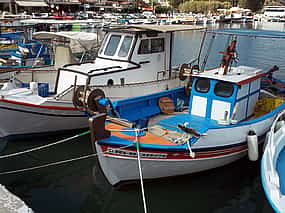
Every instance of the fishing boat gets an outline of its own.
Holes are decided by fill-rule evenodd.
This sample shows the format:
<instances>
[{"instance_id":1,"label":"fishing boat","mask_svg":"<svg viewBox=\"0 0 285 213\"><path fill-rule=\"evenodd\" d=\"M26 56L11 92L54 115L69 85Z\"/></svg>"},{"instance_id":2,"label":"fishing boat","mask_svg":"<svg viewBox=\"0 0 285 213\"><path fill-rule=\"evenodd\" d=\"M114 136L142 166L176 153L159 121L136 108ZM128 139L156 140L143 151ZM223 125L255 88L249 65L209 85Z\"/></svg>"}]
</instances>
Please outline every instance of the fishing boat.
<instances>
[{"instance_id":1,"label":"fishing boat","mask_svg":"<svg viewBox=\"0 0 285 213\"><path fill-rule=\"evenodd\" d=\"M99 88L105 91L111 99L120 99L126 97L131 97L169 89L187 84L179 80L179 70L171 65L172 54L173 34L176 31L202 29L197 27L171 26L172 27L163 26L155 26L149 25L145 26L135 25L135 27L128 27L116 28L108 30L103 41L97 57L94 61L81 63L75 63L64 66L53 73L44 70L20 72L0 90L0 119L7 120L0 125L0 137L8 137L47 133L51 134L55 132L77 129L88 128L88 124L86 114L82 112L80 106L75 108L73 102L73 97L75 92L80 94L83 91L74 90L78 87L82 89L87 84L94 88ZM70 55L69 49L59 46L61 52L58 56L59 62L68 62L61 58ZM44 37L52 33L42 33L42 37ZM19 88L23 83L26 88Z\"/></svg>"},{"instance_id":2,"label":"fishing boat","mask_svg":"<svg viewBox=\"0 0 285 213\"><path fill-rule=\"evenodd\" d=\"M14 32L1 32L0 37L0 58L5 58L9 57L11 52L15 52L18 48L18 42L22 42L24 39L24 32L22 31L18 31Z\"/></svg>"},{"instance_id":3,"label":"fishing boat","mask_svg":"<svg viewBox=\"0 0 285 213\"><path fill-rule=\"evenodd\" d=\"M253 161L259 159L258 146L264 139L278 113L285 108L285 104L282 97L281 90L275 88L276 83L271 74L279 68L275 66L266 71L256 68L239 65L233 66L232 62L236 59L237 30L223 30L210 32L216 34L229 34L229 44L225 51L221 52L222 59L218 67L210 69L205 69L198 64L184 70L184 77L189 81L187 89L179 87L143 96L135 97L111 102L107 99L102 91L95 90L85 95L81 94L76 98L89 114L96 113L90 120L92 144L97 153L100 166L111 185L118 185L122 183L142 179L147 180L188 174L202 171L226 165L239 159L246 155ZM273 32L253 31L238 31L240 36L244 35L261 36L267 33L273 36ZM285 84L278 83L280 88L284 88Z\"/></svg>"},{"instance_id":4,"label":"fishing boat","mask_svg":"<svg viewBox=\"0 0 285 213\"><path fill-rule=\"evenodd\" d=\"M267 198L273 209L277 213L285 212L285 203L284 178L285 148L284 150L285 144L285 136L284 134L285 130L284 119L285 111L282 111L275 120L269 132L268 132L266 144L261 163L261 175L263 188L265 192Z\"/></svg>"},{"instance_id":5,"label":"fishing boat","mask_svg":"<svg viewBox=\"0 0 285 213\"><path fill-rule=\"evenodd\" d=\"M50 52L46 46L44 46L42 42L34 40L30 41L26 42L28 43L17 42L17 48L6 56L6 59L1 59L0 64L0 72L2 73L15 69L26 69L30 68L43 66L52 64L51 63L51 57Z\"/></svg>"},{"instance_id":6,"label":"fishing boat","mask_svg":"<svg viewBox=\"0 0 285 213\"><path fill-rule=\"evenodd\" d=\"M116 100L128 97L138 96L176 87L186 85L179 78L179 70L182 65L176 66L172 65L174 32L199 30L203 27L175 25L127 25L105 29L106 33L102 42L98 55L93 62L71 65L67 65L60 69L60 78L65 79L65 84L58 87L58 92L62 92L72 85L74 85L74 79L77 78L77 85L85 85L86 81L91 87L101 88L112 100ZM186 67L193 63L193 59L188 59L183 66Z\"/></svg>"},{"instance_id":7,"label":"fishing boat","mask_svg":"<svg viewBox=\"0 0 285 213\"><path fill-rule=\"evenodd\" d=\"M53 42L54 52L53 65L40 67L35 67L31 69L23 70L14 69L1 75L8 75L9 81L4 84L0 91L1 96L0 105L0 117L5 120L0 127L0 137L26 136L31 135L35 136L43 133L50 134L57 132L79 129L87 127L86 120L83 113L74 108L70 98L66 98L70 93L70 89L58 94L54 92L56 87L58 68L64 64L78 62L82 61L87 53L98 45L97 40L97 36L95 33L75 32L59 32L55 33L49 32L39 32L34 34L35 37ZM76 62L75 54L80 52L83 53ZM64 78L60 84L64 84Z\"/></svg>"}]
</instances>

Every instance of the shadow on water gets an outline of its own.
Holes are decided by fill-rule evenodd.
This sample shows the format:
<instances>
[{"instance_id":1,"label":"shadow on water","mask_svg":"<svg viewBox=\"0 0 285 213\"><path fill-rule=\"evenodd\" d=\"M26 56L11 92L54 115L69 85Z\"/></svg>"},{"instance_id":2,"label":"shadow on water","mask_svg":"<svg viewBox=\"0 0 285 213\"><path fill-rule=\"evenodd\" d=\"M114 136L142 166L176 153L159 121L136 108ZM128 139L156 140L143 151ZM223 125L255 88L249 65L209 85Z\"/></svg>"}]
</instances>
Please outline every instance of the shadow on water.
<instances>
[{"instance_id":1,"label":"shadow on water","mask_svg":"<svg viewBox=\"0 0 285 213\"><path fill-rule=\"evenodd\" d=\"M0 175L0 181L10 190L22 199L36 212L44 213L57 212L83 213L96 212L108 213L115 212L143 212L143 207L141 193L139 184L130 186L121 190L117 190L110 185L105 178L101 170L95 157L71 163L54 166L16 174ZM178 212L223 213L228 212L271 213L273 212L268 205L262 190L259 174L259 162L251 162L246 158L227 166L192 175L171 178L155 181L145 183L145 190L147 205L149 212ZM87 135L50 148L25 155L2 160L0 161L1 171L8 171L40 165L90 154L92 150L88 135ZM60 137L42 140L26 140L9 142L4 154L25 150L32 147L49 143L62 139L64 136Z\"/></svg>"}]
</instances>

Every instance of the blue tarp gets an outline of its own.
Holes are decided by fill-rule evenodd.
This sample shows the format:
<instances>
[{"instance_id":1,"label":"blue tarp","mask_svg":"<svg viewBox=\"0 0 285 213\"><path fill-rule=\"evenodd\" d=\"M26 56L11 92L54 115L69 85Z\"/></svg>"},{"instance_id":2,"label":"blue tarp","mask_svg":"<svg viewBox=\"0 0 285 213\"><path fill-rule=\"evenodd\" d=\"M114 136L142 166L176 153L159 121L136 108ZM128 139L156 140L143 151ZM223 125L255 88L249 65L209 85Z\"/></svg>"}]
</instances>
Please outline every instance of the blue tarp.
<instances>
[{"instance_id":1,"label":"blue tarp","mask_svg":"<svg viewBox=\"0 0 285 213\"><path fill-rule=\"evenodd\" d=\"M268 38L272 38L285 39L285 32L281 31L265 30L246 29L218 29L220 30L206 31L209 33L221 34L226 35L231 35L244 36L255 37Z\"/></svg>"}]
</instances>

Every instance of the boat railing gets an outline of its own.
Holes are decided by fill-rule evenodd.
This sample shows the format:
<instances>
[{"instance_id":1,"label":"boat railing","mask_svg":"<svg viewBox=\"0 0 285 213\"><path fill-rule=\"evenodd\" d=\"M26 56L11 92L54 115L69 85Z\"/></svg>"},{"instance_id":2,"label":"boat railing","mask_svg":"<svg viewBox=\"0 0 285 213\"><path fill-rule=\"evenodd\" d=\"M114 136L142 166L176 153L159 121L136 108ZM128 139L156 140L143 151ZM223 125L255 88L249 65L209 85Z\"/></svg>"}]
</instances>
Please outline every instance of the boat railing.
<instances>
[{"instance_id":1,"label":"boat railing","mask_svg":"<svg viewBox=\"0 0 285 213\"><path fill-rule=\"evenodd\" d=\"M59 71L65 71L72 72L84 75L89 77L88 78L90 79L94 77L106 75L110 74L123 72L128 71L134 69L140 68L140 65L135 63L131 63L135 65L132 67L130 67L124 68L120 66L116 66L104 67L96 69L91 70L86 73L81 71L64 67L63 68L59 68ZM98 72L100 71L105 71L103 72ZM113 70L114 69L116 70Z\"/></svg>"}]
</instances>

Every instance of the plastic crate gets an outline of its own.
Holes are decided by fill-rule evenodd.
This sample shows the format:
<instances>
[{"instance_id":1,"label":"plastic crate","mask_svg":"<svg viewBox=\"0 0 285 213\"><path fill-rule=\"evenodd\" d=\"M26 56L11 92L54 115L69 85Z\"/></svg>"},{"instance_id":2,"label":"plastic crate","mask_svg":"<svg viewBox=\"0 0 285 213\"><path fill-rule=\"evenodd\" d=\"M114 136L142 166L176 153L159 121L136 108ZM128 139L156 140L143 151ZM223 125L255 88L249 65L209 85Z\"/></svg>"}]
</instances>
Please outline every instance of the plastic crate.
<instances>
[{"instance_id":1,"label":"plastic crate","mask_svg":"<svg viewBox=\"0 0 285 213\"><path fill-rule=\"evenodd\" d=\"M49 95L49 87L48 83L38 83L38 95L42 97L48 97ZM28 83L22 83L21 86L23 88L29 88L30 86L30 84Z\"/></svg>"}]
</instances>

